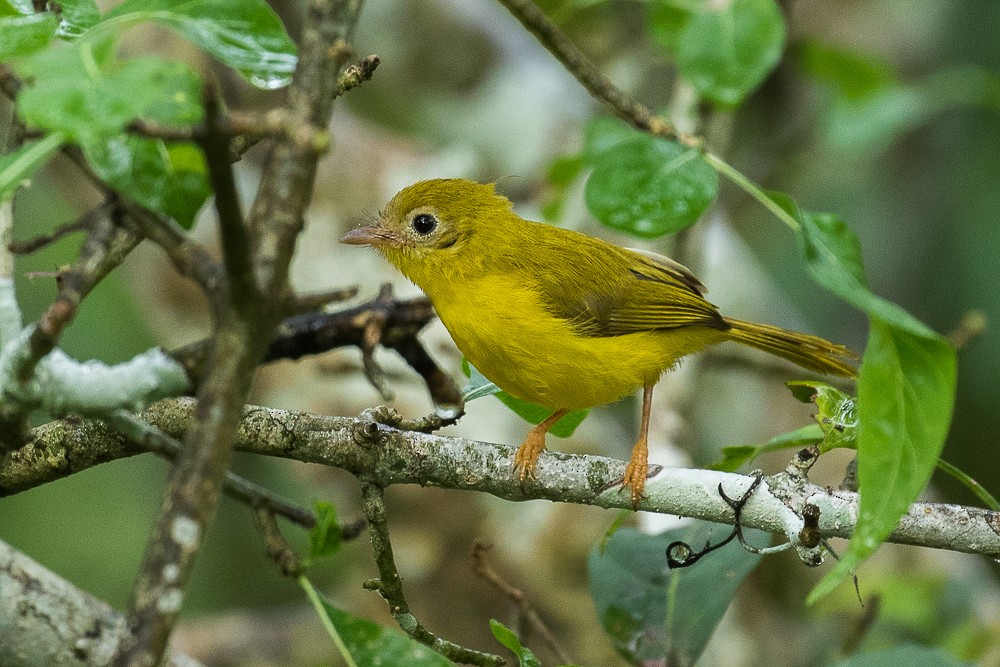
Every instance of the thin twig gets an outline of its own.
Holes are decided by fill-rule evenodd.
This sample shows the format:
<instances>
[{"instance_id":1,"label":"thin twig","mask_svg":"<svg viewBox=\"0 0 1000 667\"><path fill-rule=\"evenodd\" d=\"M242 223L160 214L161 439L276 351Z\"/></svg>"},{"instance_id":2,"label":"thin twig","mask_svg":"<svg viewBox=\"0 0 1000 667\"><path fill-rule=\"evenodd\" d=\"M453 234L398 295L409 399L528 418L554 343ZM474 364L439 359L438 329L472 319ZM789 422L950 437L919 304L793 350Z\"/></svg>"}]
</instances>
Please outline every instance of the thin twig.
<instances>
[{"instance_id":1,"label":"thin twig","mask_svg":"<svg viewBox=\"0 0 1000 667\"><path fill-rule=\"evenodd\" d=\"M555 636L521 590L505 581L489 564L486 557L490 547L483 542L477 541L472 545L473 572L488 582L516 605L522 615L540 635L561 664L570 664L574 662L560 645Z\"/></svg>"},{"instance_id":2,"label":"thin twig","mask_svg":"<svg viewBox=\"0 0 1000 667\"><path fill-rule=\"evenodd\" d=\"M255 277L251 260L251 244L235 184L233 170L229 155L229 136L220 129L220 104L213 84L207 83L203 90L203 100L205 111L205 135L199 142L205 157L214 194L214 202L219 222L219 237L223 252L224 264L228 278L229 296L234 306L243 314L250 314L264 305Z\"/></svg>"},{"instance_id":3,"label":"thin twig","mask_svg":"<svg viewBox=\"0 0 1000 667\"><path fill-rule=\"evenodd\" d=\"M506 662L498 656L469 649L436 636L419 623L410 611L402 590L402 581L395 564L387 523L383 489L375 484L361 479L361 489L364 511L368 524L376 563L380 578L365 582L365 588L377 591L389 605L390 612L402 630L416 640L455 662L490 667L498 667Z\"/></svg>"},{"instance_id":4,"label":"thin twig","mask_svg":"<svg viewBox=\"0 0 1000 667\"><path fill-rule=\"evenodd\" d=\"M302 573L303 567L301 560L282 534L272 512L267 507L257 507L254 512L257 523L261 531L268 556L277 564L285 576L298 576Z\"/></svg>"},{"instance_id":5,"label":"thin twig","mask_svg":"<svg viewBox=\"0 0 1000 667\"><path fill-rule=\"evenodd\" d=\"M693 148L702 148L703 141L698 137L678 132L673 125L612 83L599 69L532 0L499 0L519 22L540 41L593 96L607 104L618 116L638 129L655 136L674 141Z\"/></svg>"},{"instance_id":6,"label":"thin twig","mask_svg":"<svg viewBox=\"0 0 1000 667\"><path fill-rule=\"evenodd\" d=\"M371 79L380 63L380 57L373 54L365 57L356 63L345 68L341 73L338 79L338 87L335 92L335 96L339 96Z\"/></svg>"}]
</instances>

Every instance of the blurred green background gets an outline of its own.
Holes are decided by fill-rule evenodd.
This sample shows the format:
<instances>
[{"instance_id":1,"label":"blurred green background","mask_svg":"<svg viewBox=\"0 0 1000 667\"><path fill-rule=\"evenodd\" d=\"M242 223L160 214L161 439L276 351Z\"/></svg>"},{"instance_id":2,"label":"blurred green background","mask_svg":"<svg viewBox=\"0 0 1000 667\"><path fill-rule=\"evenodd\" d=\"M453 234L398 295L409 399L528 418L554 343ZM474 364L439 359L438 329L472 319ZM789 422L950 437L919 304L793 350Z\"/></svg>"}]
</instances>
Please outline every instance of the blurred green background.
<instances>
[{"instance_id":1,"label":"blurred green background","mask_svg":"<svg viewBox=\"0 0 1000 667\"><path fill-rule=\"evenodd\" d=\"M950 332L973 309L1000 323L1000 283L995 274L1000 214L1000 13L995 2L920 0L800 1L781 3L790 26L786 57L765 84L737 111L701 109L708 144L763 187L789 192L808 210L839 212L861 238L872 288L942 332ZM354 43L360 55L376 52L383 62L375 77L340 101L333 125L334 151L321 165L317 194L294 268L294 282L302 292L357 283L366 299L387 279L404 295L414 291L371 254L336 246L336 239L404 185L426 177L457 176L496 181L522 214L636 245L603 229L584 212L581 176L566 182L549 177L554 162L580 151L584 125L603 111L499 5L484 0L372 0L366 5ZM405 488L389 492L391 530L413 610L432 629L463 644L498 651L488 629L488 618L510 619L510 605L469 571L468 547L477 536L493 542L495 564L531 597L576 660L583 665L620 665L597 625L586 587L586 554L614 518L611 512L537 502L518 505L456 492ZM0 502L0 537L116 607L124 606L163 492L166 463L142 457L108 465ZM189 592L179 642L211 664L330 664L332 653L299 590L268 562L248 510L224 499ZM796 327L863 349L866 322L807 279L791 234L727 184L715 210L677 245L670 238L651 246L684 258L710 287L712 300L734 315ZM866 640L871 648L909 639L946 646L983 664L1000 664L998 566L972 557L888 547L859 572L862 593L883 595L882 611ZM764 560L725 619L702 664L822 664L838 654L863 614L849 585L820 607L803 612L803 599L816 576L787 554ZM204 304L157 251L144 247L91 295L63 340L74 357L119 361L153 344L174 347L208 332ZM759 442L809 421L809 409L793 400L778 379L714 363L686 363L681 387L665 381L667 408L682 421L659 454L662 461L688 465L709 464L724 445ZM541 3L617 83L655 108L667 108L673 96L674 69L647 27L655 2L551 0ZM1000 333L992 326L961 350L957 409L944 457L1000 493L999 404L994 387L1000 372ZM263 369L255 390L255 402L298 410L350 415L381 400L362 378L356 349ZM57 159L18 200L15 235L22 239L50 231L97 202L70 165ZM235 469L301 502L332 499L346 519L359 514L355 482L340 472L237 455ZM359 584L375 573L364 536L313 574L339 606L389 625L383 603ZM625 456L637 423L634 401L595 411L571 440L549 443L557 449ZM18 292L27 321L38 316L56 292L49 272L71 261L79 240L70 238L18 262ZM453 433L517 444L526 427L492 399L481 399ZM383 353L400 411L415 417L431 408L417 377L388 353ZM133 30L126 48L162 52L212 67L204 58L161 31ZM260 109L278 103L281 93L254 91L217 69L233 108ZM426 345L457 378L458 356L439 326L427 332ZM975 499L948 479L935 477L927 497L973 505ZM240 185L250 197L266 150L259 146L240 164ZM275 5L295 35L303 8L292 2ZM214 214L206 210L194 233L214 245ZM817 472L836 485L845 461L836 460ZM780 457L763 462L769 473L784 467ZM763 642L778 631L787 641Z\"/></svg>"}]
</instances>

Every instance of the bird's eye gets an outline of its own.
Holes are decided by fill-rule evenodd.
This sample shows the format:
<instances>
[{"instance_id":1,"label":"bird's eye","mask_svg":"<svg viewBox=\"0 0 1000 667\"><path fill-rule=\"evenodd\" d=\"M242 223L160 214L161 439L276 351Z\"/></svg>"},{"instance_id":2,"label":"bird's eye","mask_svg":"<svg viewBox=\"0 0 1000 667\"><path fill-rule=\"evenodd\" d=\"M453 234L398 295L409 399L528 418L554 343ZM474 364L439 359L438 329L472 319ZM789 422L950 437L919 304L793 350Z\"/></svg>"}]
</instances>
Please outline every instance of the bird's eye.
<instances>
[{"instance_id":1,"label":"bird's eye","mask_svg":"<svg viewBox=\"0 0 1000 667\"><path fill-rule=\"evenodd\" d=\"M419 214L413 218L411 225L414 230L420 235L425 236L431 233L436 229L438 222L434 216L429 214Z\"/></svg>"}]
</instances>

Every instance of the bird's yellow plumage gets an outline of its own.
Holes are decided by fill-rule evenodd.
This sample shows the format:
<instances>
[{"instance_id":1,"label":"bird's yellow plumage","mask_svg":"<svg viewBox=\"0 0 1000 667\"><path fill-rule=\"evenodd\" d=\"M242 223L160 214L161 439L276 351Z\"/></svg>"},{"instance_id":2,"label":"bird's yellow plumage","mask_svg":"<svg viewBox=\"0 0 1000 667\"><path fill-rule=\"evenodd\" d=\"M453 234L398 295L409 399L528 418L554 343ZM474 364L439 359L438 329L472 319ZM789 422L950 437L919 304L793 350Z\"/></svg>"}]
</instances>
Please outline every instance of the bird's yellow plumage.
<instances>
[{"instance_id":1,"label":"bird's yellow plumage","mask_svg":"<svg viewBox=\"0 0 1000 667\"><path fill-rule=\"evenodd\" d=\"M514 463L522 480L532 473L548 429L567 411L611 402L644 387L643 426L622 485L631 487L634 504L640 499L646 476L646 440L652 388L662 374L684 356L725 340L751 345L821 373L852 376L851 351L817 337L723 317L704 297L704 287L687 269L666 257L622 248L576 232L521 219L491 186L458 179L438 179L416 183L396 194L374 224L351 231L342 240L347 243L373 246L426 293L461 351L487 377L511 395L552 409L553 415L533 429L517 452Z\"/></svg>"}]
</instances>

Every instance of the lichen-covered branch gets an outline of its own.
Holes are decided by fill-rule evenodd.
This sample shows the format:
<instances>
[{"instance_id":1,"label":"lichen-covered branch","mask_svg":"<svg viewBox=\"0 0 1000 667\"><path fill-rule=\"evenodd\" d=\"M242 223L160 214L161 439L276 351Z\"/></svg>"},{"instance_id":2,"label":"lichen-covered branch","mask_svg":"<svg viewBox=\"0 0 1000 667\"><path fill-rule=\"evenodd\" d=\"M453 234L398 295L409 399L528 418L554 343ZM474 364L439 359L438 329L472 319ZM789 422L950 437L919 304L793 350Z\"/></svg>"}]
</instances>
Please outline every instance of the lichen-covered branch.
<instances>
[{"instance_id":1,"label":"lichen-covered branch","mask_svg":"<svg viewBox=\"0 0 1000 667\"><path fill-rule=\"evenodd\" d=\"M386 487L395 484L414 484L487 493L512 501L542 499L608 508L632 508L630 496L618 490L626 463L612 458L545 451L539 460L537 479L522 485L511 475L514 446L399 430L367 419L323 416L259 407L246 407L234 444L238 450L341 468ZM14 494L107 461L139 454L141 450L104 425L87 419L73 422L61 420L34 429L34 441L11 454L10 460L0 466L0 496ZM783 471L765 478L743 509L742 526L783 534L796 541L802 528L801 510L808 503L820 509L819 526L824 538L850 536L857 520L858 494L819 487L795 472ZM973 507L939 503L914 503L887 541L996 557L1000 555L1000 512ZM728 495L737 496L754 481L751 476L705 470L663 468L650 479L638 509L729 524L733 513L717 492L720 482ZM152 405L141 416L174 438L182 436L194 419L195 403L190 399L171 399Z\"/></svg>"},{"instance_id":2,"label":"lichen-covered branch","mask_svg":"<svg viewBox=\"0 0 1000 667\"><path fill-rule=\"evenodd\" d=\"M125 617L105 603L85 593L0 539L0 629L0 665L7 667L36 667L40 665L69 665L79 667L105 667L128 631ZM197 667L201 664L186 656L174 653L166 661L167 667Z\"/></svg>"}]
</instances>

